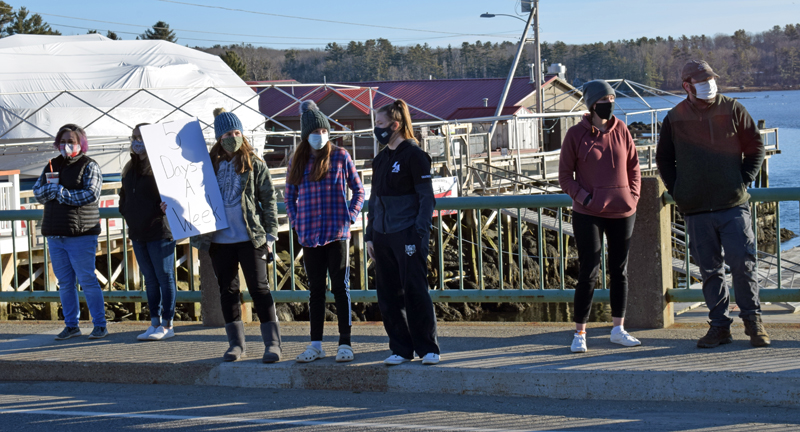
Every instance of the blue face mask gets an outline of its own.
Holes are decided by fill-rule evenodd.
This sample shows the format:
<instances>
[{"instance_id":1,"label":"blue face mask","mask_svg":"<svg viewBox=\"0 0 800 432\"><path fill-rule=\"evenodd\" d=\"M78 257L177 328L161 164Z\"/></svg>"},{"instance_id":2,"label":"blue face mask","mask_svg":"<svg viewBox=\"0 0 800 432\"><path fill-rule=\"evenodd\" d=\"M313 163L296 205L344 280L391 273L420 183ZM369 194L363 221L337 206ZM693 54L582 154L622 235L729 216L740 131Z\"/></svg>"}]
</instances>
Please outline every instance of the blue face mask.
<instances>
[{"instance_id":1,"label":"blue face mask","mask_svg":"<svg viewBox=\"0 0 800 432\"><path fill-rule=\"evenodd\" d=\"M308 136L308 141L311 147L315 150L319 150L324 147L328 140L328 132L323 132L320 134L313 133Z\"/></svg>"},{"instance_id":2,"label":"blue face mask","mask_svg":"<svg viewBox=\"0 0 800 432\"><path fill-rule=\"evenodd\" d=\"M138 140L134 140L131 144L131 149L135 154L140 155L145 154L146 152L145 146L143 142L143 141Z\"/></svg>"}]
</instances>

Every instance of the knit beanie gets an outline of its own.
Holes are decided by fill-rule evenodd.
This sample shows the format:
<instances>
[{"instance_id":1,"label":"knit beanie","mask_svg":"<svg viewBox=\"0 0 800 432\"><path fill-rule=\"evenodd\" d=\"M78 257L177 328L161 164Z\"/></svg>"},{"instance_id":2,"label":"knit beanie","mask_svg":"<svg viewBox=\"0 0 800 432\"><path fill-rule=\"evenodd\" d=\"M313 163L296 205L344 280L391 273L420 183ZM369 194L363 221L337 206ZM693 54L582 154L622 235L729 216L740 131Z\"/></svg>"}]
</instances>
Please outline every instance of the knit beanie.
<instances>
[{"instance_id":1,"label":"knit beanie","mask_svg":"<svg viewBox=\"0 0 800 432\"><path fill-rule=\"evenodd\" d=\"M228 112L223 108L218 108L214 110L214 126L216 139L220 139L224 134L233 130L238 130L243 133L244 132L242 124L239 118L235 114Z\"/></svg>"},{"instance_id":2,"label":"knit beanie","mask_svg":"<svg viewBox=\"0 0 800 432\"><path fill-rule=\"evenodd\" d=\"M302 102L300 106L301 122L301 139L306 140L311 133L316 129L323 128L329 131L332 129L326 116L321 112L313 101L308 100Z\"/></svg>"},{"instance_id":3,"label":"knit beanie","mask_svg":"<svg viewBox=\"0 0 800 432\"><path fill-rule=\"evenodd\" d=\"M592 106L600 99L607 95L616 95L614 90L605 80L593 80L584 84L583 89L583 93L587 108L591 110Z\"/></svg>"}]
</instances>

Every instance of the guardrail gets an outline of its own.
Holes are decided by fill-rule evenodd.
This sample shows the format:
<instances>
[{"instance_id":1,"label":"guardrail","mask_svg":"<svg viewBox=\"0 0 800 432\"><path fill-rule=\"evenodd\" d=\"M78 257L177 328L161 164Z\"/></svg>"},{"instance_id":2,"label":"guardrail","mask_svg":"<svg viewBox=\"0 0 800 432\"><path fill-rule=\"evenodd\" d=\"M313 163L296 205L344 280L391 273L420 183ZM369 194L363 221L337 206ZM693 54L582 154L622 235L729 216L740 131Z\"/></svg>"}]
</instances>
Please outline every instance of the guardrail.
<instances>
[{"instance_id":1,"label":"guardrail","mask_svg":"<svg viewBox=\"0 0 800 432\"><path fill-rule=\"evenodd\" d=\"M568 210L572 200L565 194L446 198L437 200L434 236L436 246L431 257L436 277L430 295L437 302L572 302L575 290L566 289L564 273L568 260L577 258L567 256L567 240L571 236ZM11 254L4 253L0 273L0 280L12 280L0 293L0 302L59 302L59 297L54 285L49 282L47 253L43 253L42 262L27 258L27 274L35 279L27 282L20 281L18 265L8 266L9 261L17 264L19 252L16 248L21 242L28 252L34 248L34 222L42 219L42 210L0 211L0 221L25 222L25 241L10 241L14 248ZM297 260L293 232L289 230L279 234L288 236L289 262L282 283L289 282L290 288L272 291L275 302L303 302L308 300L308 291L298 288L295 264ZM368 261L359 234L354 239L361 262L357 265L363 288L350 290L352 302L376 302L375 290L368 289ZM751 189L751 202L800 202L800 188L773 188L769 189ZM201 294L194 282L197 269L193 250L189 247L185 254L190 290L177 292L177 302L200 302ZM145 291L129 286L126 274L124 290L105 290L104 295L108 302L146 302ZM472 217L477 210L486 210L488 221L475 224L474 242L464 240L462 223L445 222L442 216L449 214L456 221L462 221L468 211ZM761 300L765 302L800 302L800 289L787 289L778 285L777 289L761 290ZM484 286L483 250L495 250L499 276L497 287ZM454 240L457 244L458 272L447 280L445 273L444 245ZM667 302L704 301L700 290L680 288L667 290ZM106 241L107 251L113 239L108 224L110 219L122 217L115 207L99 210L107 229L99 238ZM476 249L474 275L466 275L464 267L464 244ZM535 236L537 255L528 255L523 247L523 229ZM556 268L558 286L545 289L545 268ZM555 234L555 256L547 256L540 251L547 250L545 229ZM538 281L525 276L526 262L538 263ZM278 263L271 266L270 276L273 288L279 286ZM609 302L608 289L595 291L594 302ZM488 246L483 243L483 234L487 229L496 231ZM104 276L108 281L113 281L111 254L107 254L108 274ZM513 279L506 272L513 260L519 277ZM119 247L124 263L129 262L128 247ZM128 244L125 227L115 239ZM472 280L480 289L465 289L465 280ZM458 289L445 289L446 282L451 283L458 279ZM605 289L605 259L603 259L601 283ZM44 283L38 283L39 289L34 290L35 282L41 276ZM665 204L673 203L671 197L664 195ZM781 253L777 252L778 268L781 269ZM780 214L778 208L776 216L780 233ZM279 213L285 214L284 206L279 203ZM366 218L362 216L361 229L365 228ZM13 267L13 278L8 275L9 267ZM537 285L539 289L530 289L525 286ZM249 300L249 295L243 290L244 299ZM41 245L46 250L46 238ZM640 213L638 218L649 217ZM516 217L516 224L510 221Z\"/></svg>"}]
</instances>

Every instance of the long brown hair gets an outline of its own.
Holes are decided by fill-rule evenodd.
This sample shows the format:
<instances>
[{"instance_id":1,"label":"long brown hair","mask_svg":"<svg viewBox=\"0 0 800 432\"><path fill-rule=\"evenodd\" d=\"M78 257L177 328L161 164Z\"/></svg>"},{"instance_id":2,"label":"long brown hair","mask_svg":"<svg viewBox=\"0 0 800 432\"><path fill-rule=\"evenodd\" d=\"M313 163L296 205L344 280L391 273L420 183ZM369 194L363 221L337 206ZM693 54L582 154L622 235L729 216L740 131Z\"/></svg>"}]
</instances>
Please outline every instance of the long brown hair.
<instances>
[{"instance_id":1,"label":"long brown hair","mask_svg":"<svg viewBox=\"0 0 800 432\"><path fill-rule=\"evenodd\" d=\"M299 186L302 183L305 169L312 152L312 149L306 138L300 142L292 156L291 161L291 168L288 174L286 183ZM320 181L326 177L330 168L330 158L334 145L330 140L323 148L316 152L315 156L316 158L310 176L312 181Z\"/></svg>"},{"instance_id":2,"label":"long brown hair","mask_svg":"<svg viewBox=\"0 0 800 432\"><path fill-rule=\"evenodd\" d=\"M215 173L218 171L219 163L223 160L228 160L232 159L236 173L240 174L253 169L253 163L251 158L255 158L261 160L255 153L247 138L243 136L243 143L239 149L233 154L232 158L228 156L227 152L220 146L221 139L217 139L215 144L210 151L210 156Z\"/></svg>"},{"instance_id":3,"label":"long brown hair","mask_svg":"<svg viewBox=\"0 0 800 432\"><path fill-rule=\"evenodd\" d=\"M379 108L378 112L385 113L390 122L398 121L399 125L398 129L393 133L392 140L398 135L403 137L403 139L414 139L413 126L409 110L405 101L401 99L398 99L393 102L385 105Z\"/></svg>"}]
</instances>

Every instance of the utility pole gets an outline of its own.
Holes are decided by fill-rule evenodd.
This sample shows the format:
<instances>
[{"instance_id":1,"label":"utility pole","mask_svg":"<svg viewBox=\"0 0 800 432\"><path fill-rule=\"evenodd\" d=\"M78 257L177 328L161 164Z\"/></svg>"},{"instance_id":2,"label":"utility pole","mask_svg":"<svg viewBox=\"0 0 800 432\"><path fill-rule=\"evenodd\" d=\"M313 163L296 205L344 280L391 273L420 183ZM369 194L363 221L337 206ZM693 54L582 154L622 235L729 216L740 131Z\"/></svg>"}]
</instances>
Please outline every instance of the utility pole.
<instances>
[{"instance_id":1,"label":"utility pole","mask_svg":"<svg viewBox=\"0 0 800 432\"><path fill-rule=\"evenodd\" d=\"M517 50L496 110L495 116L500 116L508 94L521 55L525 45L528 41L528 33L532 23L535 23L534 36L536 45L535 66L535 78L537 105L537 112L541 112L541 97L540 93L541 85L541 79L538 31L538 0L523 0L523 3L530 2L531 9L518 45ZM489 134L489 146L491 146L491 141L497 125L497 120L492 122Z\"/></svg>"}]
</instances>

